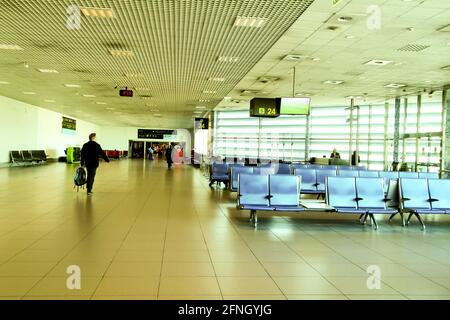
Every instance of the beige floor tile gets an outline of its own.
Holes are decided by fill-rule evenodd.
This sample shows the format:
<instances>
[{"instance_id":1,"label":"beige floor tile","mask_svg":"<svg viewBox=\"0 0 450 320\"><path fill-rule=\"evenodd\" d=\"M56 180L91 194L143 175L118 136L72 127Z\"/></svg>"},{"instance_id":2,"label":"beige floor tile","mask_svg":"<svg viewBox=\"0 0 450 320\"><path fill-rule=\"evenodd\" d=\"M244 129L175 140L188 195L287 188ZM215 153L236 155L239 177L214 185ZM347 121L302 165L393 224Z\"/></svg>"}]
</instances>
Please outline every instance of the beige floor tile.
<instances>
[{"instance_id":1,"label":"beige floor tile","mask_svg":"<svg viewBox=\"0 0 450 320\"><path fill-rule=\"evenodd\" d=\"M82 261L64 260L59 263L52 269L48 275L50 277L67 277L68 275L67 271L68 267L74 265L79 266L82 277L86 276L87 277L103 277L110 264L110 261L95 261L97 262Z\"/></svg>"},{"instance_id":2,"label":"beige floor tile","mask_svg":"<svg viewBox=\"0 0 450 320\"><path fill-rule=\"evenodd\" d=\"M157 296L135 296L131 295L127 296L101 296L95 295L90 299L93 300L157 300Z\"/></svg>"},{"instance_id":3,"label":"beige floor tile","mask_svg":"<svg viewBox=\"0 0 450 320\"><path fill-rule=\"evenodd\" d=\"M254 262L214 262L214 266L215 272L218 277L267 277L268 275L267 273L261 265L261 264Z\"/></svg>"},{"instance_id":4,"label":"beige floor tile","mask_svg":"<svg viewBox=\"0 0 450 320\"><path fill-rule=\"evenodd\" d=\"M216 277L162 277L160 286L159 295L162 296L211 296L216 296L221 295L217 281Z\"/></svg>"},{"instance_id":5,"label":"beige floor tile","mask_svg":"<svg viewBox=\"0 0 450 320\"><path fill-rule=\"evenodd\" d=\"M52 262L9 262L4 264L0 265L0 277L41 277L46 275L56 264Z\"/></svg>"},{"instance_id":6,"label":"beige floor tile","mask_svg":"<svg viewBox=\"0 0 450 320\"><path fill-rule=\"evenodd\" d=\"M391 287L395 289L402 294L407 296L410 295L434 295L438 296L441 295L450 295L450 290L445 287L425 278L418 277L410 278L387 277L383 277L383 282L387 283Z\"/></svg>"},{"instance_id":7,"label":"beige floor tile","mask_svg":"<svg viewBox=\"0 0 450 320\"><path fill-rule=\"evenodd\" d=\"M211 277L215 276L214 270L212 264L209 262L164 262L162 266L162 276L165 277Z\"/></svg>"},{"instance_id":8,"label":"beige floor tile","mask_svg":"<svg viewBox=\"0 0 450 320\"><path fill-rule=\"evenodd\" d=\"M139 296L156 296L158 292L159 277L146 277L142 278L134 277L136 278L130 277L125 278L123 277L116 277L112 278L103 278L100 284L95 292L95 296L132 296L130 295Z\"/></svg>"},{"instance_id":9,"label":"beige floor tile","mask_svg":"<svg viewBox=\"0 0 450 320\"><path fill-rule=\"evenodd\" d=\"M427 277L450 277L450 267L444 265L434 264L405 264L406 267L419 274L420 275Z\"/></svg>"},{"instance_id":10,"label":"beige floor tile","mask_svg":"<svg viewBox=\"0 0 450 320\"><path fill-rule=\"evenodd\" d=\"M347 263L348 264L338 264L312 263L311 266L321 274L325 277L332 276L356 277L364 277L367 273L361 268L356 265Z\"/></svg>"},{"instance_id":11,"label":"beige floor tile","mask_svg":"<svg viewBox=\"0 0 450 320\"><path fill-rule=\"evenodd\" d=\"M282 293L271 278L267 277L218 277L219 282L220 286L223 296L240 295L281 295Z\"/></svg>"},{"instance_id":12,"label":"beige floor tile","mask_svg":"<svg viewBox=\"0 0 450 320\"><path fill-rule=\"evenodd\" d=\"M342 293L335 288L335 287L322 277L273 277L276 283L285 295L339 295Z\"/></svg>"},{"instance_id":13,"label":"beige floor tile","mask_svg":"<svg viewBox=\"0 0 450 320\"><path fill-rule=\"evenodd\" d=\"M161 263L157 262L124 262L114 261L110 266L106 272L106 277L149 277L160 276L161 272Z\"/></svg>"},{"instance_id":14,"label":"beige floor tile","mask_svg":"<svg viewBox=\"0 0 450 320\"><path fill-rule=\"evenodd\" d=\"M348 300L348 298L344 295L337 295L339 294L333 295L320 295L318 294L314 295L310 295L307 294L303 295L289 295L287 296L288 300Z\"/></svg>"},{"instance_id":15,"label":"beige floor tile","mask_svg":"<svg viewBox=\"0 0 450 320\"><path fill-rule=\"evenodd\" d=\"M39 277L29 277L25 278L23 277L19 278L15 277L3 278L0 277L0 297L13 297L22 296L26 294L40 279Z\"/></svg>"},{"instance_id":16,"label":"beige floor tile","mask_svg":"<svg viewBox=\"0 0 450 320\"><path fill-rule=\"evenodd\" d=\"M410 300L450 300L450 295L441 295L443 296L430 295L426 296L420 295L411 296L413 295L409 295L406 297Z\"/></svg>"},{"instance_id":17,"label":"beige floor tile","mask_svg":"<svg viewBox=\"0 0 450 320\"><path fill-rule=\"evenodd\" d=\"M15 256L10 261L17 262L56 262L62 259L68 252L68 251L64 249L46 250L34 250L36 249L30 250L26 249Z\"/></svg>"},{"instance_id":18,"label":"beige floor tile","mask_svg":"<svg viewBox=\"0 0 450 320\"><path fill-rule=\"evenodd\" d=\"M399 294L399 292L395 290L385 283L383 282L386 277L382 277L382 280L380 284L380 289L370 289L367 283L369 279L369 276L365 277L327 277L327 280L331 283L343 293L346 295L392 295Z\"/></svg>"},{"instance_id":19,"label":"beige floor tile","mask_svg":"<svg viewBox=\"0 0 450 320\"><path fill-rule=\"evenodd\" d=\"M351 300L408 300L405 296L401 295L347 295L348 299Z\"/></svg>"},{"instance_id":20,"label":"beige floor tile","mask_svg":"<svg viewBox=\"0 0 450 320\"><path fill-rule=\"evenodd\" d=\"M222 296L219 295L215 296L212 295L208 296L192 296L186 295L188 296L160 296L159 295L158 300L202 300L206 301L211 300L222 300Z\"/></svg>"},{"instance_id":21,"label":"beige floor tile","mask_svg":"<svg viewBox=\"0 0 450 320\"><path fill-rule=\"evenodd\" d=\"M114 261L118 261L151 262L161 262L163 258L163 251L137 251L133 250L133 251L120 250L114 258Z\"/></svg>"},{"instance_id":22,"label":"beige floor tile","mask_svg":"<svg viewBox=\"0 0 450 320\"><path fill-rule=\"evenodd\" d=\"M68 278L66 277L56 278L58 277L47 277L39 281L27 294L27 296L89 296L93 294L95 289L100 282L101 278L81 277L81 289L79 290L76 289L72 290L67 287L67 282Z\"/></svg>"},{"instance_id":23,"label":"beige floor tile","mask_svg":"<svg viewBox=\"0 0 450 320\"><path fill-rule=\"evenodd\" d=\"M27 296L23 297L23 300L90 300L91 298L91 296L80 296L73 295L69 296Z\"/></svg>"},{"instance_id":24,"label":"beige floor tile","mask_svg":"<svg viewBox=\"0 0 450 320\"><path fill-rule=\"evenodd\" d=\"M413 271L402 265L398 264L376 264L380 269L381 273L381 277L416 277L420 276L419 274ZM366 263L361 263L363 264L358 264L363 270L367 270L367 268L371 265Z\"/></svg>"},{"instance_id":25,"label":"beige floor tile","mask_svg":"<svg viewBox=\"0 0 450 320\"><path fill-rule=\"evenodd\" d=\"M163 256L164 261L171 262L210 262L211 260L208 251L204 250L196 250L194 251L172 251L164 252L164 258Z\"/></svg>"},{"instance_id":26,"label":"beige floor tile","mask_svg":"<svg viewBox=\"0 0 450 320\"><path fill-rule=\"evenodd\" d=\"M232 295L224 296L223 299L226 300L251 300L260 301L279 300L287 300L286 296L279 294L281 295Z\"/></svg>"},{"instance_id":27,"label":"beige floor tile","mask_svg":"<svg viewBox=\"0 0 450 320\"><path fill-rule=\"evenodd\" d=\"M297 263L268 262L263 262L263 265L266 269L269 274L273 277L320 277L320 274L312 267L308 264L303 262Z\"/></svg>"}]
</instances>

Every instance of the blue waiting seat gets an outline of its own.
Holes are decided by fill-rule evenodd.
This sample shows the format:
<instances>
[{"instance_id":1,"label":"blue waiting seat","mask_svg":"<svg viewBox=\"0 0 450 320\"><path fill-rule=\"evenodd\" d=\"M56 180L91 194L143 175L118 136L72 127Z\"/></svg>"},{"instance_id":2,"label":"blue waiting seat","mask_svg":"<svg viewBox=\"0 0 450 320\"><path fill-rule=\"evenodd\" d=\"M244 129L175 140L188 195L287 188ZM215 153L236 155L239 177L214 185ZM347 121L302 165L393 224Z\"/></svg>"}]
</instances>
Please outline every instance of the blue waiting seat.
<instances>
[{"instance_id":1,"label":"blue waiting seat","mask_svg":"<svg viewBox=\"0 0 450 320\"><path fill-rule=\"evenodd\" d=\"M402 211L409 212L410 214L407 220L408 225L413 215L417 217L422 226L422 229L425 229L425 225L420 215L423 214L445 214L445 210L440 210L436 209L434 210L431 206L431 201L428 186L428 182L426 179L404 178L399 178L400 202L400 207Z\"/></svg>"},{"instance_id":2,"label":"blue waiting seat","mask_svg":"<svg viewBox=\"0 0 450 320\"><path fill-rule=\"evenodd\" d=\"M415 179L419 178L419 176L417 172L399 172L399 178L417 178Z\"/></svg>"},{"instance_id":3,"label":"blue waiting seat","mask_svg":"<svg viewBox=\"0 0 450 320\"><path fill-rule=\"evenodd\" d=\"M230 187L231 191L236 192L238 189L238 175L241 174L253 174L253 167L237 166L232 166L230 172Z\"/></svg>"},{"instance_id":4,"label":"blue waiting seat","mask_svg":"<svg viewBox=\"0 0 450 320\"><path fill-rule=\"evenodd\" d=\"M275 174L276 168L274 167L257 167L253 168L253 174L260 175L270 175Z\"/></svg>"},{"instance_id":5,"label":"blue waiting seat","mask_svg":"<svg viewBox=\"0 0 450 320\"><path fill-rule=\"evenodd\" d=\"M364 166L355 166L355 170L364 171L368 169Z\"/></svg>"},{"instance_id":6,"label":"blue waiting seat","mask_svg":"<svg viewBox=\"0 0 450 320\"><path fill-rule=\"evenodd\" d=\"M355 168L352 166L340 165L339 167L338 165L338 170L352 170Z\"/></svg>"},{"instance_id":7,"label":"blue waiting seat","mask_svg":"<svg viewBox=\"0 0 450 320\"><path fill-rule=\"evenodd\" d=\"M290 212L301 212L306 210L299 205L300 197L300 193L301 177L297 176L283 175L271 175L269 178L269 202L271 207L274 207L275 211Z\"/></svg>"},{"instance_id":8,"label":"blue waiting seat","mask_svg":"<svg viewBox=\"0 0 450 320\"><path fill-rule=\"evenodd\" d=\"M419 172L418 174L420 179L439 179L439 177L438 173L428 172L429 173L425 172Z\"/></svg>"},{"instance_id":9,"label":"blue waiting seat","mask_svg":"<svg viewBox=\"0 0 450 320\"><path fill-rule=\"evenodd\" d=\"M226 184L228 184L229 180L228 168L228 164L224 163L213 163L212 166L211 173L210 186L215 182L222 182Z\"/></svg>"},{"instance_id":10,"label":"blue waiting seat","mask_svg":"<svg viewBox=\"0 0 450 320\"><path fill-rule=\"evenodd\" d=\"M435 179L428 179L429 192L430 196L431 207L433 211L442 211L446 213L446 214L450 214L450 180L446 179L439 180Z\"/></svg>"},{"instance_id":11,"label":"blue waiting seat","mask_svg":"<svg viewBox=\"0 0 450 320\"><path fill-rule=\"evenodd\" d=\"M339 170L337 176L346 177L358 177L359 175L359 171L353 170Z\"/></svg>"},{"instance_id":12,"label":"blue waiting seat","mask_svg":"<svg viewBox=\"0 0 450 320\"><path fill-rule=\"evenodd\" d=\"M385 179L385 193L387 192L387 188L389 184L389 180L393 179L397 179L399 178L399 174L398 172L386 171L380 171L378 176Z\"/></svg>"},{"instance_id":13,"label":"blue waiting seat","mask_svg":"<svg viewBox=\"0 0 450 320\"><path fill-rule=\"evenodd\" d=\"M237 197L239 209L244 210L250 210L250 219L256 227L257 222L257 218L256 211L274 211L274 208L269 207L269 176L263 175L259 175L247 174L239 173L238 178L238 197Z\"/></svg>"},{"instance_id":14,"label":"blue waiting seat","mask_svg":"<svg viewBox=\"0 0 450 320\"><path fill-rule=\"evenodd\" d=\"M325 194L325 188L326 190L325 184L327 176L328 177L333 177L337 176L337 171L333 169L319 169L321 170L316 170L316 180L317 192L321 194ZM303 177L302 180L303 182Z\"/></svg>"},{"instance_id":15,"label":"blue waiting seat","mask_svg":"<svg viewBox=\"0 0 450 320\"><path fill-rule=\"evenodd\" d=\"M364 223L368 216L373 222L376 229L377 229L376 221L373 215L376 214L388 214L392 215L396 214L398 210L387 207L387 203L390 199L385 198L384 187L384 179L380 178L356 178L356 185L358 208L359 209L365 210L366 214L365 213ZM403 222L403 215L402 220Z\"/></svg>"},{"instance_id":16,"label":"blue waiting seat","mask_svg":"<svg viewBox=\"0 0 450 320\"><path fill-rule=\"evenodd\" d=\"M290 175L291 173L291 168L290 164L283 163L279 163L281 164L275 165L276 170L275 174L284 175Z\"/></svg>"},{"instance_id":17,"label":"blue waiting seat","mask_svg":"<svg viewBox=\"0 0 450 320\"><path fill-rule=\"evenodd\" d=\"M293 170L298 169L305 169L309 168L309 165L305 164L301 164L295 163L297 164L292 164L292 166Z\"/></svg>"},{"instance_id":18,"label":"blue waiting seat","mask_svg":"<svg viewBox=\"0 0 450 320\"><path fill-rule=\"evenodd\" d=\"M355 178L349 177L335 177L329 176L326 180L326 202L329 206L333 207L336 212L345 213L361 214L365 214L367 212L364 210L358 209L357 195L356 190Z\"/></svg>"},{"instance_id":19,"label":"blue waiting seat","mask_svg":"<svg viewBox=\"0 0 450 320\"><path fill-rule=\"evenodd\" d=\"M301 176L301 182L302 180L301 189L301 193L306 194L319 194L321 193L317 191L317 183L316 170L307 168L308 169L295 169L294 171L294 175L297 176Z\"/></svg>"},{"instance_id":20,"label":"blue waiting seat","mask_svg":"<svg viewBox=\"0 0 450 320\"><path fill-rule=\"evenodd\" d=\"M359 177L366 178L378 178L379 176L379 172L377 171L360 170L358 171Z\"/></svg>"}]
</instances>

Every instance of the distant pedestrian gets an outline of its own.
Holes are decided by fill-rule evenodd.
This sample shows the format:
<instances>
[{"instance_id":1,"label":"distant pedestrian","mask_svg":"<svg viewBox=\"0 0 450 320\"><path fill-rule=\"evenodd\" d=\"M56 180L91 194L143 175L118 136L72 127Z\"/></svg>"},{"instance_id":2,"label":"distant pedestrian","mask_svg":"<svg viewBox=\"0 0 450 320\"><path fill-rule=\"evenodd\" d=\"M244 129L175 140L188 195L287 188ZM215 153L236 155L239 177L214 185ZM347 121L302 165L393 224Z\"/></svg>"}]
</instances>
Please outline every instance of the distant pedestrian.
<instances>
[{"instance_id":1,"label":"distant pedestrian","mask_svg":"<svg viewBox=\"0 0 450 320\"><path fill-rule=\"evenodd\" d=\"M99 157L102 157L107 163L111 162L101 147L96 141L96 133L91 133L89 136L89 142L85 143L82 148L81 153L81 163L80 163L82 167L86 167L87 171L87 194L91 196L95 177L97 169L99 166Z\"/></svg>"},{"instance_id":2,"label":"distant pedestrian","mask_svg":"<svg viewBox=\"0 0 450 320\"><path fill-rule=\"evenodd\" d=\"M168 169L170 169L172 166L173 161L172 157L172 153L173 149L171 143L168 148L167 148L165 152L166 160L168 165Z\"/></svg>"}]
</instances>

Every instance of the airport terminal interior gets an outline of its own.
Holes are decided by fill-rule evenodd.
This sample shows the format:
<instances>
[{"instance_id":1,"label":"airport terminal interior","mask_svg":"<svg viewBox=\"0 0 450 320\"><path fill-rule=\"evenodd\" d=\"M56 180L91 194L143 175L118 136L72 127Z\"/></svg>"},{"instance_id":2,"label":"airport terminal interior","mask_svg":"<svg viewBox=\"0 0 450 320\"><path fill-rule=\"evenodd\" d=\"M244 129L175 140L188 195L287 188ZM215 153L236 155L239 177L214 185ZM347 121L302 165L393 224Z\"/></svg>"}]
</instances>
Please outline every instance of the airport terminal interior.
<instances>
[{"instance_id":1,"label":"airport terminal interior","mask_svg":"<svg viewBox=\"0 0 450 320\"><path fill-rule=\"evenodd\" d=\"M450 300L450 1L433 0L0 0L0 300Z\"/></svg>"}]
</instances>

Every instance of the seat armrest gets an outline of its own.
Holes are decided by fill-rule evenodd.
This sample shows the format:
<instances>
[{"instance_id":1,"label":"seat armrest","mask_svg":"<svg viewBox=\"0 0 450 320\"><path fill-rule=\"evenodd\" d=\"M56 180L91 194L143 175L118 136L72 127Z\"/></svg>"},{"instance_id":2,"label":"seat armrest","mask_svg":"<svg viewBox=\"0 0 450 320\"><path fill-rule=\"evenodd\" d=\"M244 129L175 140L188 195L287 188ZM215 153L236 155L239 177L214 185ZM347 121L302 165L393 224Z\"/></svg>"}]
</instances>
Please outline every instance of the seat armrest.
<instances>
[{"instance_id":1,"label":"seat armrest","mask_svg":"<svg viewBox=\"0 0 450 320\"><path fill-rule=\"evenodd\" d=\"M392 199L388 198L386 198L382 200L386 203L392 201Z\"/></svg>"},{"instance_id":2,"label":"seat armrest","mask_svg":"<svg viewBox=\"0 0 450 320\"><path fill-rule=\"evenodd\" d=\"M269 199L273 198L273 195L268 195L264 198Z\"/></svg>"},{"instance_id":3,"label":"seat armrest","mask_svg":"<svg viewBox=\"0 0 450 320\"><path fill-rule=\"evenodd\" d=\"M357 197L353 199L356 201L360 201L365 199L363 198Z\"/></svg>"},{"instance_id":4,"label":"seat armrest","mask_svg":"<svg viewBox=\"0 0 450 320\"><path fill-rule=\"evenodd\" d=\"M401 198L401 201L405 202L403 201L408 201L412 199L408 198Z\"/></svg>"},{"instance_id":5,"label":"seat armrest","mask_svg":"<svg viewBox=\"0 0 450 320\"><path fill-rule=\"evenodd\" d=\"M435 202L438 202L439 200L440 199L431 198L430 197L429 202L433 202L431 203Z\"/></svg>"},{"instance_id":6,"label":"seat armrest","mask_svg":"<svg viewBox=\"0 0 450 320\"><path fill-rule=\"evenodd\" d=\"M320 183L315 183L314 186L316 186L316 187L320 185Z\"/></svg>"}]
</instances>

